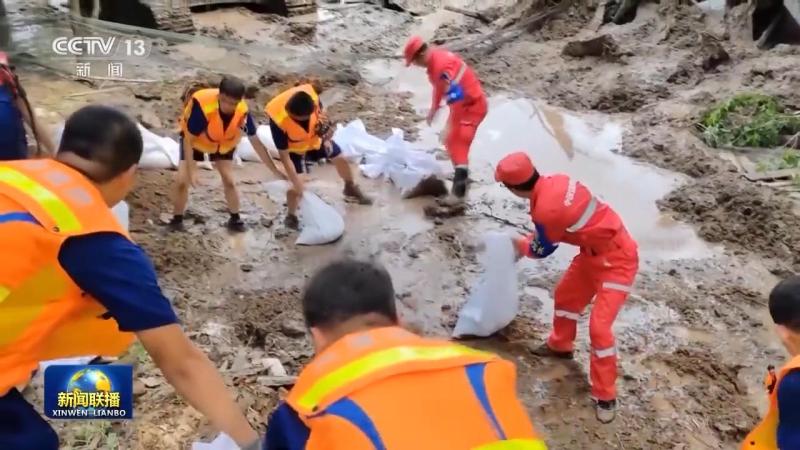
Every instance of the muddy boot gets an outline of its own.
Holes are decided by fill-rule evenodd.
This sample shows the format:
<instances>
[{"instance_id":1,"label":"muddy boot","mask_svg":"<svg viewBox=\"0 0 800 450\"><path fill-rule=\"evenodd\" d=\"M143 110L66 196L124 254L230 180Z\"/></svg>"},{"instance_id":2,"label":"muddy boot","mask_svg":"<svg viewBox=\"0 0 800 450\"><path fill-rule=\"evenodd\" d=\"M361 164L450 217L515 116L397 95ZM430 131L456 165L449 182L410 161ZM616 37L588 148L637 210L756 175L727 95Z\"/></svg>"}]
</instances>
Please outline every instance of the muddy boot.
<instances>
[{"instance_id":1,"label":"muddy boot","mask_svg":"<svg viewBox=\"0 0 800 450\"><path fill-rule=\"evenodd\" d=\"M610 423L615 419L616 415L616 400L611 400L609 401L596 401L595 405L596 413L596 417L598 421L604 424Z\"/></svg>"},{"instance_id":2,"label":"muddy boot","mask_svg":"<svg viewBox=\"0 0 800 450\"><path fill-rule=\"evenodd\" d=\"M373 203L372 199L368 197L361 191L360 187L353 182L347 182L343 191L345 197L355 200L358 204L365 205L370 205Z\"/></svg>"},{"instance_id":3,"label":"muddy boot","mask_svg":"<svg viewBox=\"0 0 800 450\"><path fill-rule=\"evenodd\" d=\"M299 220L297 216L293 214L287 214L287 215L284 220L284 226L287 228L294 230L299 230Z\"/></svg>"},{"instance_id":4,"label":"muddy boot","mask_svg":"<svg viewBox=\"0 0 800 450\"><path fill-rule=\"evenodd\" d=\"M183 215L175 215L170 221L167 225L169 230L175 232L181 232L185 231L185 228L183 220Z\"/></svg>"},{"instance_id":5,"label":"muddy boot","mask_svg":"<svg viewBox=\"0 0 800 450\"><path fill-rule=\"evenodd\" d=\"M227 223L227 227L230 231L235 232L244 232L246 229L245 225L240 216L239 213L232 213Z\"/></svg>"},{"instance_id":6,"label":"muddy boot","mask_svg":"<svg viewBox=\"0 0 800 450\"><path fill-rule=\"evenodd\" d=\"M569 360L573 359L574 355L572 351L566 352L560 352L553 350L549 347L547 343L544 343L537 347L529 348L529 351L533 354L539 356L546 357Z\"/></svg>"}]
</instances>

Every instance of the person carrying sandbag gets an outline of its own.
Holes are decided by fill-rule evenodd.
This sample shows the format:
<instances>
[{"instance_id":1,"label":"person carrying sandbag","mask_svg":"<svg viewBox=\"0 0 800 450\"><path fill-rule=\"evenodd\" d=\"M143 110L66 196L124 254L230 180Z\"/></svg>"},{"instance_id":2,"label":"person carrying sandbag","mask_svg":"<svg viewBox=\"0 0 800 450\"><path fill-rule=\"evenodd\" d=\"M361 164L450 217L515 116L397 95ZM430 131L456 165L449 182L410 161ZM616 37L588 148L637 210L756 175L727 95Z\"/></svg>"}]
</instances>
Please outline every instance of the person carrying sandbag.
<instances>
[{"instance_id":1,"label":"person carrying sandbag","mask_svg":"<svg viewBox=\"0 0 800 450\"><path fill-rule=\"evenodd\" d=\"M342 154L339 146L332 140L333 130L331 125L324 116L317 89L310 83L302 83L281 93L269 101L265 107L265 113L268 117L273 140L279 152L284 169L292 186L287 192L287 214L284 222L287 228L299 229L299 220L296 213L305 186L299 175L305 172L307 163L325 158L332 161L337 172L344 182L344 195L363 205L372 205L372 200L363 193L355 181L352 169Z\"/></svg>"},{"instance_id":2,"label":"person carrying sandbag","mask_svg":"<svg viewBox=\"0 0 800 450\"><path fill-rule=\"evenodd\" d=\"M203 161L206 153L214 164L220 175L230 216L227 225L231 231L240 232L245 230L245 225L240 216L240 201L233 173L233 160L234 152L244 133L262 161L275 176L282 179L287 178L277 167L269 155L267 150L256 135L256 127L244 98L245 87L242 81L232 77L224 77L217 88L200 89L192 93L190 100L186 102L180 119L181 137L180 161L174 191L174 204L173 217L168 227L174 231L184 231L183 217L188 201L189 188L196 185L197 162Z\"/></svg>"}]
</instances>

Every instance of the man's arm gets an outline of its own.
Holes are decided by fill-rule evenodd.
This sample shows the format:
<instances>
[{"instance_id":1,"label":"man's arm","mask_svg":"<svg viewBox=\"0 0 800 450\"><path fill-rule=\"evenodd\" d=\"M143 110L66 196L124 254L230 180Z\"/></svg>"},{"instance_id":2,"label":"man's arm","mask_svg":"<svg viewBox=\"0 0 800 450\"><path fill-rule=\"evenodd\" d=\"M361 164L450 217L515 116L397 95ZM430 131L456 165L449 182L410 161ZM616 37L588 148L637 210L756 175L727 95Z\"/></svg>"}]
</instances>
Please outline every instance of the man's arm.
<instances>
[{"instance_id":1,"label":"man's arm","mask_svg":"<svg viewBox=\"0 0 800 450\"><path fill-rule=\"evenodd\" d=\"M116 321L121 331L135 332L155 363L162 371L165 377L186 400L208 418L215 427L228 434L242 447L257 440L257 434L252 429L227 390L221 377L213 365L200 350L195 347L182 331L172 307L160 289L152 263L141 248L120 234L105 232L68 238L62 246L58 258L62 267L78 286L102 304Z\"/></svg>"},{"instance_id":2,"label":"man's arm","mask_svg":"<svg viewBox=\"0 0 800 450\"><path fill-rule=\"evenodd\" d=\"M270 156L268 151L260 140L257 135L257 129L251 114L248 112L245 122L245 131L250 142L259 157L269 170L280 179L287 179L286 175L280 171Z\"/></svg>"},{"instance_id":3,"label":"man's arm","mask_svg":"<svg viewBox=\"0 0 800 450\"><path fill-rule=\"evenodd\" d=\"M269 121L270 130L275 144L279 152L279 155L287 177L294 187L298 194L302 194L303 189L303 185L295 169L290 157L288 149L289 145L289 141L287 133L282 129L271 119Z\"/></svg>"},{"instance_id":4,"label":"man's arm","mask_svg":"<svg viewBox=\"0 0 800 450\"><path fill-rule=\"evenodd\" d=\"M778 385L777 399L779 414L779 420L777 434L778 449L800 449L800 369L795 369L784 376Z\"/></svg>"}]
</instances>

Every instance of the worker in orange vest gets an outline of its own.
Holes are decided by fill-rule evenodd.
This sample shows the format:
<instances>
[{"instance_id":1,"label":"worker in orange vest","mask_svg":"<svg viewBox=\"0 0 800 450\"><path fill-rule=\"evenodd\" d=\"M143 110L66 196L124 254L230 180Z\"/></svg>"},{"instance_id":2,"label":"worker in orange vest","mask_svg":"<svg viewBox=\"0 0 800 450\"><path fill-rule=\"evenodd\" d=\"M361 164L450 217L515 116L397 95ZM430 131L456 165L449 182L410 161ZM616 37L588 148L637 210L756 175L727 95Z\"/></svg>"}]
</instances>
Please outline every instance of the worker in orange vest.
<instances>
[{"instance_id":1,"label":"worker in orange vest","mask_svg":"<svg viewBox=\"0 0 800 450\"><path fill-rule=\"evenodd\" d=\"M327 265L312 277L303 294L302 308L317 354L299 376L294 387L270 419L264 449L311 450L435 449L439 450L508 449L545 450L547 446L534 429L516 393L516 373L514 364L495 355L446 341L420 337L399 327L392 281L385 269L368 262L341 260Z\"/></svg>"},{"instance_id":2,"label":"worker in orange vest","mask_svg":"<svg viewBox=\"0 0 800 450\"><path fill-rule=\"evenodd\" d=\"M184 229L183 216L188 200L189 187L196 185L197 161L203 161L207 154L220 175L230 216L227 224L230 231L239 232L245 231L245 225L240 216L240 201L233 173L232 163L234 151L245 133L254 149L268 169L278 178L285 179L285 175L280 171L257 136L255 123L244 100L245 87L242 81L232 77L223 77L217 89L201 89L193 93L190 100L186 103L180 120L181 134L181 155L174 195L174 214L170 224L171 230L180 231Z\"/></svg>"},{"instance_id":3,"label":"worker in orange vest","mask_svg":"<svg viewBox=\"0 0 800 450\"><path fill-rule=\"evenodd\" d=\"M296 212L304 190L304 184L299 175L306 172L309 164L324 159L332 160L337 172L344 182L344 195L362 205L372 205L372 200L363 193L355 181L351 167L342 154L339 145L332 140L333 129L324 114L318 91L311 83L302 83L281 93L268 102L265 107L265 113L268 117L273 140L279 152L284 169L292 185L287 192L287 215L284 223L288 228L299 229L299 222Z\"/></svg>"},{"instance_id":4,"label":"worker in orange vest","mask_svg":"<svg viewBox=\"0 0 800 450\"><path fill-rule=\"evenodd\" d=\"M122 200L132 188L143 149L142 137L135 122L119 111L103 106L87 106L73 113L66 122L61 143L55 159L23 160L0 162L0 254L6 255L0 270L0 450L56 450L60 441L52 428L23 397L18 387L27 383L42 361L81 356L119 356L137 338L167 379L189 402L241 446L256 450L260 440L227 391L224 382L212 362L186 337L170 304L159 287L152 263L114 216L109 208Z\"/></svg>"},{"instance_id":5,"label":"worker in orange vest","mask_svg":"<svg viewBox=\"0 0 800 450\"><path fill-rule=\"evenodd\" d=\"M746 437L741 446L741 450L789 450L800 449L800 276L795 275L782 281L774 287L769 296L769 310L779 336L790 356L790 360L777 372L773 387L769 392L769 409L765 417Z\"/></svg>"},{"instance_id":6,"label":"worker in orange vest","mask_svg":"<svg viewBox=\"0 0 800 450\"><path fill-rule=\"evenodd\" d=\"M589 326L591 345L590 370L591 394L595 404L597 419L604 424L613 421L616 415L617 352L612 325L630 293L638 268L638 246L625 227L620 216L607 204L593 195L586 186L566 174L541 175L525 152L514 152L501 159L496 168L495 178L515 195L530 202L530 214L536 232L514 239L518 257L544 258L553 253L561 242L580 247L579 252L554 290L554 304L553 329L546 342L532 351L535 355L572 360L578 320L588 305L593 302Z\"/></svg>"}]
</instances>

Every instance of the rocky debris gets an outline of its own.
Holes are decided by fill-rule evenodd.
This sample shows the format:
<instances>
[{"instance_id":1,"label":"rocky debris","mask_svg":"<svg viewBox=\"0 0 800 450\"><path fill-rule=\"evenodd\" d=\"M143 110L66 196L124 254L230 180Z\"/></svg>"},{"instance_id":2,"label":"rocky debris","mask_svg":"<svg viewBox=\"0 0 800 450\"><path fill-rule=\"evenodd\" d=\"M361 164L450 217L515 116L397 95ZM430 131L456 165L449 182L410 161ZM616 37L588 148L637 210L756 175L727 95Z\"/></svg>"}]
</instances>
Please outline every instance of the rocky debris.
<instances>
[{"instance_id":1,"label":"rocky debris","mask_svg":"<svg viewBox=\"0 0 800 450\"><path fill-rule=\"evenodd\" d=\"M448 190L444 181L439 178L434 176L429 177L424 179L408 192L404 196L404 198L408 199L426 196L440 197L448 194Z\"/></svg>"},{"instance_id":2,"label":"rocky debris","mask_svg":"<svg viewBox=\"0 0 800 450\"><path fill-rule=\"evenodd\" d=\"M727 51L723 48L719 40L713 36L707 33L701 33L700 38L701 39L698 64L703 70L708 71L715 69L720 65L730 60L730 56Z\"/></svg>"},{"instance_id":3,"label":"rocky debris","mask_svg":"<svg viewBox=\"0 0 800 450\"><path fill-rule=\"evenodd\" d=\"M285 335L293 338L302 337L306 335L306 326L302 321L298 320L287 319L280 324L280 331Z\"/></svg>"},{"instance_id":4,"label":"rocky debris","mask_svg":"<svg viewBox=\"0 0 800 450\"><path fill-rule=\"evenodd\" d=\"M589 56L602 57L609 59L618 59L620 55L620 50L615 40L609 34L604 34L587 40L571 41L566 44L561 53L566 56L577 57L577 58Z\"/></svg>"}]
</instances>

